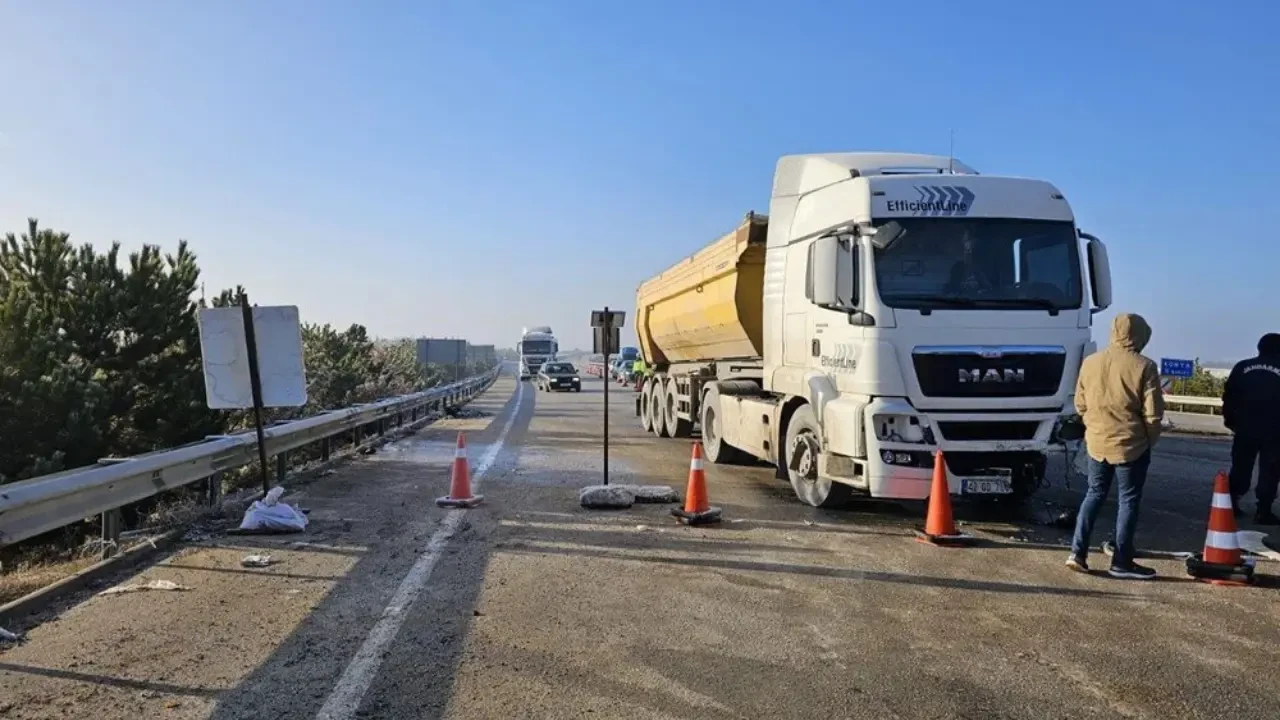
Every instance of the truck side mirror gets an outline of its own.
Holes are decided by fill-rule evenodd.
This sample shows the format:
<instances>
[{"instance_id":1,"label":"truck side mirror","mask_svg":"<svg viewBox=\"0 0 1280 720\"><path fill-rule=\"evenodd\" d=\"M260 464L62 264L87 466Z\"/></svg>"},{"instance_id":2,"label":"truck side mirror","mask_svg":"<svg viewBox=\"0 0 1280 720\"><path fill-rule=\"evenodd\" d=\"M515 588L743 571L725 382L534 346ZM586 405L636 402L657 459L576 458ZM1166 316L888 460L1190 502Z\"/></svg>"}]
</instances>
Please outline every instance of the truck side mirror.
<instances>
[{"instance_id":1,"label":"truck side mirror","mask_svg":"<svg viewBox=\"0 0 1280 720\"><path fill-rule=\"evenodd\" d=\"M1105 244L1096 237L1085 233L1080 233L1081 237L1086 240L1086 252L1093 302L1093 312L1097 313L1110 307L1113 301L1112 294L1111 274L1108 254Z\"/></svg>"},{"instance_id":2,"label":"truck side mirror","mask_svg":"<svg viewBox=\"0 0 1280 720\"><path fill-rule=\"evenodd\" d=\"M852 311L857 309L856 292L856 279L854 269L853 244L850 237L834 235L817 238L809 245L805 291L807 300L820 307L837 310Z\"/></svg>"},{"instance_id":3,"label":"truck side mirror","mask_svg":"<svg viewBox=\"0 0 1280 720\"><path fill-rule=\"evenodd\" d=\"M885 250L906 234L905 228L896 221L890 221L878 227L875 233L871 235L871 243L876 249Z\"/></svg>"}]
</instances>

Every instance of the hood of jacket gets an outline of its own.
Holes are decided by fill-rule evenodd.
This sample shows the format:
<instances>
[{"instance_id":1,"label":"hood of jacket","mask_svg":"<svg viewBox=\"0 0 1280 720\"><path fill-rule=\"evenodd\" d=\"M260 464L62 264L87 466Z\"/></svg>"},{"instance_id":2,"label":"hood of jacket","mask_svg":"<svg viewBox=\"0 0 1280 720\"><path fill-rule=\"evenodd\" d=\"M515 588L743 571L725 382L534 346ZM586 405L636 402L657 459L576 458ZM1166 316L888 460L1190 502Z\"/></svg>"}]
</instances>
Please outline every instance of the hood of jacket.
<instances>
[{"instance_id":1,"label":"hood of jacket","mask_svg":"<svg viewBox=\"0 0 1280 720\"><path fill-rule=\"evenodd\" d=\"M1110 337L1110 344L1139 354L1148 343L1151 337L1151 328L1142 316L1131 313L1123 313L1118 315L1113 319Z\"/></svg>"}]
</instances>

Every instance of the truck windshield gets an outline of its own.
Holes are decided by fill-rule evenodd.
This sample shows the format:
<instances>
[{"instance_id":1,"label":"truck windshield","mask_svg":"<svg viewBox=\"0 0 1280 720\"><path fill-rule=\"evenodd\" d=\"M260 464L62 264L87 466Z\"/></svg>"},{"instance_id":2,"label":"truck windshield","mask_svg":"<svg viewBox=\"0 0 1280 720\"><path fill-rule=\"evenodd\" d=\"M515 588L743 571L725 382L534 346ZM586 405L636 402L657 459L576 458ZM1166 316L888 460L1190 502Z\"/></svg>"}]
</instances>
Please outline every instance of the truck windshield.
<instances>
[{"instance_id":1,"label":"truck windshield","mask_svg":"<svg viewBox=\"0 0 1280 720\"><path fill-rule=\"evenodd\" d=\"M548 340L527 340L522 342L521 347L522 354L533 355L540 355L551 354L552 350L552 342Z\"/></svg>"},{"instance_id":2,"label":"truck windshield","mask_svg":"<svg viewBox=\"0 0 1280 720\"><path fill-rule=\"evenodd\" d=\"M1081 307L1082 288L1079 252L1072 222L987 218L898 218L906 232L887 249L875 250L875 272L881 300L890 307L929 309L1069 309Z\"/></svg>"}]
</instances>

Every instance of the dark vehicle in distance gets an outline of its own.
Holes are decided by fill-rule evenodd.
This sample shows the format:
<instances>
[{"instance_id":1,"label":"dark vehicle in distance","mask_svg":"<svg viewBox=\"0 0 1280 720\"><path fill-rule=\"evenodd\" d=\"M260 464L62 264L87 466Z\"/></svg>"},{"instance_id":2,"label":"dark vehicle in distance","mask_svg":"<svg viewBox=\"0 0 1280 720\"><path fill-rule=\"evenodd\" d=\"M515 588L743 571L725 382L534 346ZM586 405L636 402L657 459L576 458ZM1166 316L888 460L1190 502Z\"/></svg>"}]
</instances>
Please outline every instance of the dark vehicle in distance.
<instances>
[{"instance_id":1,"label":"dark vehicle in distance","mask_svg":"<svg viewBox=\"0 0 1280 720\"><path fill-rule=\"evenodd\" d=\"M535 385L540 391L567 390L581 392L581 381L577 369L572 363L553 361L544 364L536 376Z\"/></svg>"}]
</instances>

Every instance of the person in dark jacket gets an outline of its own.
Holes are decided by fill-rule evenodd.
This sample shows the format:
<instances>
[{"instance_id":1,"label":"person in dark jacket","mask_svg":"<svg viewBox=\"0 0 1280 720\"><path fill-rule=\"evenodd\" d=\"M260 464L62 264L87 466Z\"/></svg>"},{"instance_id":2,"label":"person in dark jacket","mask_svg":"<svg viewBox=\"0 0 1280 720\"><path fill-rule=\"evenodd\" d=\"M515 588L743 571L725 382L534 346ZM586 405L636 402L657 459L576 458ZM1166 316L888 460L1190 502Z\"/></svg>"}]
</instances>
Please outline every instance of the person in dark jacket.
<instances>
[{"instance_id":1,"label":"person in dark jacket","mask_svg":"<svg viewBox=\"0 0 1280 720\"><path fill-rule=\"evenodd\" d=\"M1270 525L1280 524L1272 509L1280 479L1280 334L1270 333L1263 336L1258 343L1258 356L1237 363L1233 368L1225 385L1223 397L1224 425L1234 433L1230 487L1234 513L1241 515L1240 499L1249 491L1256 461L1259 469L1255 492L1257 505L1254 521L1259 524Z\"/></svg>"}]
</instances>

